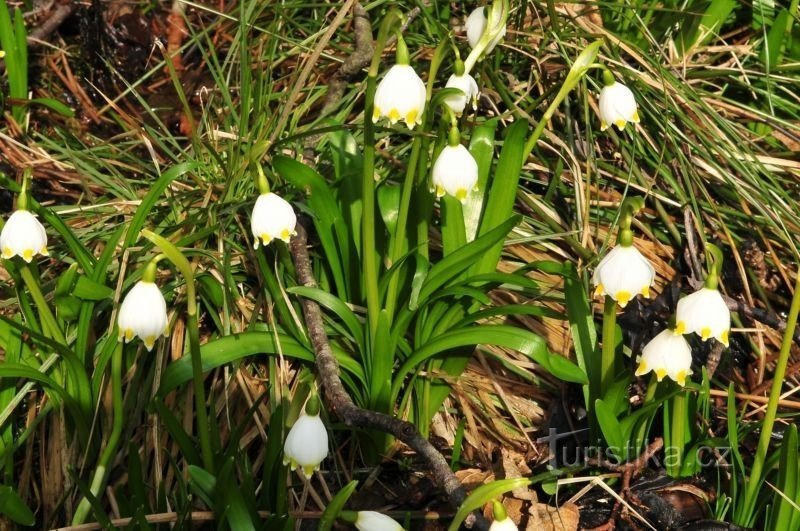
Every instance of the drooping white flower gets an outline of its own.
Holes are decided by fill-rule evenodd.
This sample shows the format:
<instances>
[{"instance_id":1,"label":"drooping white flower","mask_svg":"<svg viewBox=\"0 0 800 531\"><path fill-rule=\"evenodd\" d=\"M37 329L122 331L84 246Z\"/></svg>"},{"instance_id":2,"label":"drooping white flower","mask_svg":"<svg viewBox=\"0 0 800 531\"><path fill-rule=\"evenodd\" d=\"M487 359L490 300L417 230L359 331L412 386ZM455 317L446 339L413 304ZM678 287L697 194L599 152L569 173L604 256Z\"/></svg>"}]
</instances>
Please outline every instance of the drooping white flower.
<instances>
[{"instance_id":1,"label":"drooping white flower","mask_svg":"<svg viewBox=\"0 0 800 531\"><path fill-rule=\"evenodd\" d=\"M490 526L489 531L518 531L518 527L510 517L506 516L506 518L501 520L494 520Z\"/></svg>"},{"instance_id":2,"label":"drooping white flower","mask_svg":"<svg viewBox=\"0 0 800 531\"><path fill-rule=\"evenodd\" d=\"M168 322L166 302L159 288L154 282L142 280L138 282L133 286L125 297L119 309L118 318L119 340L129 342L137 335L142 341L149 352L152 348L157 338L162 335L167 336L168 332L167 326Z\"/></svg>"},{"instance_id":3,"label":"drooping white flower","mask_svg":"<svg viewBox=\"0 0 800 531\"><path fill-rule=\"evenodd\" d=\"M659 382L667 375L681 386L685 385L686 377L692 374L691 365L692 361L691 348L683 335L672 330L667 329L658 334L643 348L635 375L640 376L653 370Z\"/></svg>"},{"instance_id":4,"label":"drooping white flower","mask_svg":"<svg viewBox=\"0 0 800 531\"><path fill-rule=\"evenodd\" d=\"M472 11L468 17L465 24L466 28L467 38L471 48L475 49L486 29L487 23L486 8L482 6ZM498 28L490 28L490 31L496 31L496 35L487 46L484 52L486 54L490 53L506 34L506 26Z\"/></svg>"},{"instance_id":5,"label":"drooping white flower","mask_svg":"<svg viewBox=\"0 0 800 531\"><path fill-rule=\"evenodd\" d=\"M676 332L684 334L697 333L705 341L712 336L728 347L731 322L730 312L722 296L718 290L705 287L679 300L676 313Z\"/></svg>"},{"instance_id":6,"label":"drooping white flower","mask_svg":"<svg viewBox=\"0 0 800 531\"><path fill-rule=\"evenodd\" d=\"M328 436L326 428L319 415L308 415L304 410L290 430L284 445L284 465L289 465L292 471L299 467L306 478L310 478L315 470L319 470L321 462L328 456Z\"/></svg>"},{"instance_id":7,"label":"drooping white flower","mask_svg":"<svg viewBox=\"0 0 800 531\"><path fill-rule=\"evenodd\" d=\"M468 193L475 188L478 180L478 168L477 163L467 148L459 144L455 146L448 145L444 147L434 163L432 174L432 180L438 197L448 194L462 202L466 200Z\"/></svg>"},{"instance_id":8,"label":"drooping white flower","mask_svg":"<svg viewBox=\"0 0 800 531\"><path fill-rule=\"evenodd\" d=\"M254 238L254 248L258 248L260 243L267 246L275 237L288 243L295 231L297 219L291 204L276 194L271 192L262 194L258 197L254 206L251 218L251 228Z\"/></svg>"},{"instance_id":9,"label":"drooping white flower","mask_svg":"<svg viewBox=\"0 0 800 531\"><path fill-rule=\"evenodd\" d=\"M600 92L599 99L599 112L601 120L601 131L605 130L613 124L620 130L623 130L628 122L639 123L639 118L637 104L634 96L631 90L627 86L615 81L603 87Z\"/></svg>"},{"instance_id":10,"label":"drooping white flower","mask_svg":"<svg viewBox=\"0 0 800 531\"><path fill-rule=\"evenodd\" d=\"M404 120L409 128L413 128L416 123L420 125L426 102L426 91L425 84L410 65L404 64L394 64L377 86L374 99L373 122L385 117L393 124L400 120Z\"/></svg>"},{"instance_id":11,"label":"drooping white flower","mask_svg":"<svg viewBox=\"0 0 800 531\"><path fill-rule=\"evenodd\" d=\"M49 255L47 248L47 237L45 229L33 213L23 209L19 209L10 216L0 233L0 247L3 259L9 259L17 255L27 262L31 262L35 254Z\"/></svg>"},{"instance_id":12,"label":"drooping white flower","mask_svg":"<svg viewBox=\"0 0 800 531\"><path fill-rule=\"evenodd\" d=\"M445 88L456 88L462 91L464 94L445 97L444 101L458 117L462 114L468 102L472 104L473 109L477 109L477 101L479 94L479 90L476 80L470 75L466 73L462 75L451 74L447 82Z\"/></svg>"},{"instance_id":13,"label":"drooping white flower","mask_svg":"<svg viewBox=\"0 0 800 531\"><path fill-rule=\"evenodd\" d=\"M655 279L655 270L648 260L633 246L617 245L602 259L595 269L592 282L596 286L595 295L602 295L607 294L624 308L630 300L638 294L649 297L649 289Z\"/></svg>"},{"instance_id":14,"label":"drooping white flower","mask_svg":"<svg viewBox=\"0 0 800 531\"><path fill-rule=\"evenodd\" d=\"M355 523L356 528L360 531L403 531L403 528L400 524L390 517L375 511L359 511L357 514L357 519Z\"/></svg>"}]
</instances>

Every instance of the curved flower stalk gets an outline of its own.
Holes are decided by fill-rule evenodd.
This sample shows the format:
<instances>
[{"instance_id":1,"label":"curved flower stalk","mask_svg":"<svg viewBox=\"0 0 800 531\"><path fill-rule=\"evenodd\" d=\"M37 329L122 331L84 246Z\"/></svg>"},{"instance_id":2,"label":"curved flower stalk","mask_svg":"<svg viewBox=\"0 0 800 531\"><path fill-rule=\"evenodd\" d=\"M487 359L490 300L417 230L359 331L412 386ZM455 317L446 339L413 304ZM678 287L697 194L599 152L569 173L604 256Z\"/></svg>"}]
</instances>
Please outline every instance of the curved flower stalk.
<instances>
[{"instance_id":1,"label":"curved flower stalk","mask_svg":"<svg viewBox=\"0 0 800 531\"><path fill-rule=\"evenodd\" d=\"M373 511L359 511L354 525L360 531L403 531L403 527L392 518L379 512Z\"/></svg>"},{"instance_id":2,"label":"curved flower stalk","mask_svg":"<svg viewBox=\"0 0 800 531\"><path fill-rule=\"evenodd\" d=\"M375 93L372 119L374 123L383 118L388 119L391 124L395 124L398 120L403 120L410 129L422 122L422 116L426 105L427 93L425 84L409 64L408 50L402 37L398 35L396 57L396 64L391 67L377 86Z\"/></svg>"},{"instance_id":3,"label":"curved flower stalk","mask_svg":"<svg viewBox=\"0 0 800 531\"><path fill-rule=\"evenodd\" d=\"M432 179L437 197L441 197L447 194L454 197L463 203L467 198L469 192L475 188L478 180L478 164L467 148L460 143L460 133L454 124L450 132L448 145L444 147L434 163L432 171Z\"/></svg>"},{"instance_id":4,"label":"curved flower stalk","mask_svg":"<svg viewBox=\"0 0 800 531\"><path fill-rule=\"evenodd\" d=\"M151 351L157 338L162 335L168 337L168 322L166 302L161 291L155 283L156 262L152 260L146 267L141 280L136 283L130 290L121 303L118 314L118 341L130 342L136 335L142 340L147 350Z\"/></svg>"},{"instance_id":5,"label":"curved flower stalk","mask_svg":"<svg viewBox=\"0 0 800 531\"><path fill-rule=\"evenodd\" d=\"M691 348L683 335L676 330L666 329L654 337L643 349L640 357L638 367L635 374L641 376L652 371L660 383L667 375L680 386L685 386L687 376L692 374L691 365L692 361Z\"/></svg>"},{"instance_id":6,"label":"curved flower stalk","mask_svg":"<svg viewBox=\"0 0 800 531\"><path fill-rule=\"evenodd\" d=\"M290 430L285 441L283 463L290 466L293 471L299 468L307 479L310 479L315 470L319 470L321 462L328 456L328 437L326 428L319 415L320 404L318 398L314 397L309 402Z\"/></svg>"},{"instance_id":7,"label":"curved flower stalk","mask_svg":"<svg viewBox=\"0 0 800 531\"><path fill-rule=\"evenodd\" d=\"M494 0L490 6L477 8L470 13L466 22L467 36L472 50L465 62L465 70L468 74L477 62L485 55L491 52L498 43L502 40L506 33L506 26L510 9L508 0Z\"/></svg>"},{"instance_id":8,"label":"curved flower stalk","mask_svg":"<svg viewBox=\"0 0 800 531\"><path fill-rule=\"evenodd\" d=\"M712 337L720 341L723 345L728 346L731 321L730 311L718 289L719 275L722 263L722 254L719 248L711 244L706 245L710 252L710 266L703 288L679 300L676 313L676 330L680 333L688 334L695 333L701 336L704 341Z\"/></svg>"},{"instance_id":9,"label":"curved flower stalk","mask_svg":"<svg viewBox=\"0 0 800 531\"><path fill-rule=\"evenodd\" d=\"M260 194L256 201L251 216L251 229L254 239L254 248L258 250L259 244L267 245L276 238L288 243L295 231L297 217L291 204L276 194L268 191Z\"/></svg>"},{"instance_id":10,"label":"curved flower stalk","mask_svg":"<svg viewBox=\"0 0 800 531\"><path fill-rule=\"evenodd\" d=\"M604 86L600 91L598 108L601 120L601 131L606 131L613 123L621 132L629 121L637 125L640 121L636 100L631 90L626 86L616 81L608 70L604 70L603 76L604 80Z\"/></svg>"}]
</instances>

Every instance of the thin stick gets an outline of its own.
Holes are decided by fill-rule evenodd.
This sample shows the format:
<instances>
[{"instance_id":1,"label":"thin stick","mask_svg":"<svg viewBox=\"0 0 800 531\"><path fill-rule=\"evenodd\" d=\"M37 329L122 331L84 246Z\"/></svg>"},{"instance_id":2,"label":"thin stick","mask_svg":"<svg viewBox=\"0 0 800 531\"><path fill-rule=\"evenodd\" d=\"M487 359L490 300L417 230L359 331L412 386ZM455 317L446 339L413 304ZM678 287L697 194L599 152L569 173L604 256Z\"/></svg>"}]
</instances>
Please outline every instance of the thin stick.
<instances>
[{"instance_id":1,"label":"thin stick","mask_svg":"<svg viewBox=\"0 0 800 531\"><path fill-rule=\"evenodd\" d=\"M446 494L455 507L461 506L466 497L465 490L442 455L428 440L424 438L413 424L388 415L360 408L355 405L341 382L338 363L331 349L319 306L311 299L302 298L303 313L315 354L318 377L322 383L326 405L333 412L349 427L369 428L393 435L412 449L426 462L435 482ZM317 287L307 247L307 234L301 223L296 228L297 233L290 242L290 249L294 261L298 282L307 287ZM478 529L488 529L488 524L481 515L474 512L464 525Z\"/></svg>"}]
</instances>

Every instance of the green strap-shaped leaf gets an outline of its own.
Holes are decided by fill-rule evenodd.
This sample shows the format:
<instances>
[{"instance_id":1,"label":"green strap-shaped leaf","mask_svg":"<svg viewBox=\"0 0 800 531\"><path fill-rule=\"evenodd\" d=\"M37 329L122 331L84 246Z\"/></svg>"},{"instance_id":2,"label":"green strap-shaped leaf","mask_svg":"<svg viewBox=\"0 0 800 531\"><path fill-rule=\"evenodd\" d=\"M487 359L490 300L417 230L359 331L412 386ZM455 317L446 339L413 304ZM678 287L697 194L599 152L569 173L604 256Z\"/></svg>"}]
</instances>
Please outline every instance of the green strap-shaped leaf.
<instances>
[{"instance_id":1,"label":"green strap-shaped leaf","mask_svg":"<svg viewBox=\"0 0 800 531\"><path fill-rule=\"evenodd\" d=\"M518 351L528 356L554 375L563 380L578 383L584 383L586 379L585 374L579 367L563 357L549 353L545 341L533 332L506 325L496 325L494 326L482 326L448 332L432 339L410 356L402 365L395 375L392 396L396 398L404 382L404 377L412 372L423 362L443 352L460 347L483 344L500 346Z\"/></svg>"},{"instance_id":2,"label":"green strap-shaped leaf","mask_svg":"<svg viewBox=\"0 0 800 531\"><path fill-rule=\"evenodd\" d=\"M293 339L283 334L274 334L270 332L246 332L213 340L201 346L201 353L204 373L226 364L254 354L264 354L274 356L279 352L284 356L310 362L314 361L314 354L305 346ZM191 358L186 356L168 366L164 372L159 392L159 397L164 395L192 378ZM360 364L354 359L335 348L334 352L341 367L357 378L360 382L364 384L364 375ZM277 345L275 339L277 335Z\"/></svg>"}]
</instances>

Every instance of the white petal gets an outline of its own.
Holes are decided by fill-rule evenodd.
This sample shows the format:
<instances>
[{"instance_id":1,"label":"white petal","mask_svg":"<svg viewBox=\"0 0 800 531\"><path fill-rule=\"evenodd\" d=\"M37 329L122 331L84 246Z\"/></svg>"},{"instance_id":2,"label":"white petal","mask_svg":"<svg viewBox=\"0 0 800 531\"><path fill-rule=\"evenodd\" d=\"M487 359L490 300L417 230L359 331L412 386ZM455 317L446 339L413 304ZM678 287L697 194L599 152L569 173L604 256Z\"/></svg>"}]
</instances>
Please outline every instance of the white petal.
<instances>
[{"instance_id":1,"label":"white petal","mask_svg":"<svg viewBox=\"0 0 800 531\"><path fill-rule=\"evenodd\" d=\"M143 281L138 281L125 297L119 309L118 316L118 324L120 336L138 336L145 344L149 351L152 347L154 342L160 335L166 335L168 322L166 303L161 291L155 283Z\"/></svg>"},{"instance_id":2,"label":"white petal","mask_svg":"<svg viewBox=\"0 0 800 531\"><path fill-rule=\"evenodd\" d=\"M659 381L666 376L681 384L686 383L681 380L692 374L691 367L692 358L691 353L691 348L682 335L670 330L664 330L650 341L643 349L636 375L642 375L652 371L657 374Z\"/></svg>"},{"instance_id":3,"label":"white petal","mask_svg":"<svg viewBox=\"0 0 800 531\"><path fill-rule=\"evenodd\" d=\"M374 511L359 511L355 525L359 531L402 531L403 529L401 525L393 519L381 513Z\"/></svg>"},{"instance_id":4,"label":"white petal","mask_svg":"<svg viewBox=\"0 0 800 531\"><path fill-rule=\"evenodd\" d=\"M10 258L17 255L30 263L35 254L47 254L47 236L44 228L35 215L26 210L17 210L8 219L0 233L0 252L4 258Z\"/></svg>"},{"instance_id":5,"label":"white petal","mask_svg":"<svg viewBox=\"0 0 800 531\"><path fill-rule=\"evenodd\" d=\"M328 456L328 437L326 428L318 414L312 416L302 413L290 430L284 445L284 455L305 469L317 469L322 461Z\"/></svg>"},{"instance_id":6,"label":"white petal","mask_svg":"<svg viewBox=\"0 0 800 531\"><path fill-rule=\"evenodd\" d=\"M442 191L463 201L467 195L475 186L478 180L478 168L477 163L467 148L462 145L452 146L447 145L441 152L434 163L432 174L433 183L438 192Z\"/></svg>"},{"instance_id":7,"label":"white petal","mask_svg":"<svg viewBox=\"0 0 800 531\"><path fill-rule=\"evenodd\" d=\"M377 86L374 101L374 114L373 119L388 118L391 124L403 119L410 128L421 122L421 118L426 104L426 91L425 84L410 65L396 65L390 68Z\"/></svg>"},{"instance_id":8,"label":"white petal","mask_svg":"<svg viewBox=\"0 0 800 531\"><path fill-rule=\"evenodd\" d=\"M727 345L727 334L730 329L730 312L721 294L715 289L703 288L679 300L676 313L676 323L683 333L696 333L705 339L712 336Z\"/></svg>"},{"instance_id":9,"label":"white petal","mask_svg":"<svg viewBox=\"0 0 800 531\"><path fill-rule=\"evenodd\" d=\"M518 531L518 527L510 517L506 517L505 519L501 520L497 520L493 521L488 531Z\"/></svg>"},{"instance_id":10,"label":"white petal","mask_svg":"<svg viewBox=\"0 0 800 531\"><path fill-rule=\"evenodd\" d=\"M465 24L468 42L471 48L475 48L477 45L482 35L487 23L485 12L485 7L481 6L473 10L468 17Z\"/></svg>"},{"instance_id":11,"label":"white petal","mask_svg":"<svg viewBox=\"0 0 800 531\"><path fill-rule=\"evenodd\" d=\"M448 79L445 88L455 88L459 89L464 93L463 95L451 96L445 98L444 102L458 115L462 114L468 102L471 102L475 108L479 91L477 83L471 75L467 74L460 76L454 74Z\"/></svg>"},{"instance_id":12,"label":"white petal","mask_svg":"<svg viewBox=\"0 0 800 531\"><path fill-rule=\"evenodd\" d=\"M255 203L251 217L251 228L257 249L259 243L267 244L273 239L281 239L288 241L290 237L295 231L297 219L291 204L276 194L270 192L259 196Z\"/></svg>"},{"instance_id":13,"label":"white petal","mask_svg":"<svg viewBox=\"0 0 800 531\"><path fill-rule=\"evenodd\" d=\"M594 286L602 287L602 292L619 301L623 305L630 299L649 290L655 277L655 270L649 262L635 247L618 245L613 248L601 261L596 268L593 277Z\"/></svg>"},{"instance_id":14,"label":"white petal","mask_svg":"<svg viewBox=\"0 0 800 531\"><path fill-rule=\"evenodd\" d=\"M612 85L604 86L601 90L598 104L601 121L608 126L621 123L634 122L638 121L637 114L637 105L632 91L626 86L618 82L614 82Z\"/></svg>"}]
</instances>

